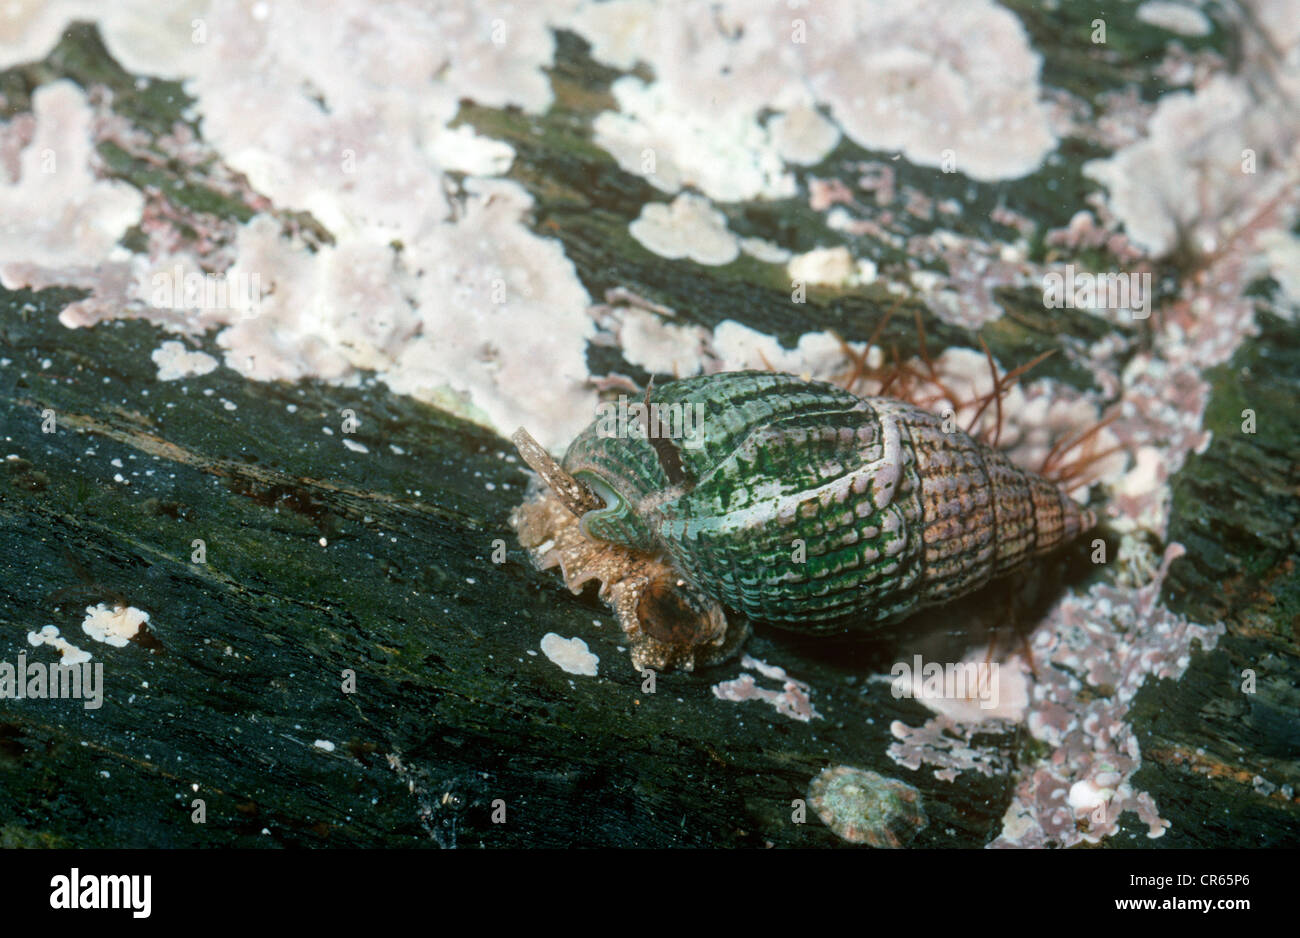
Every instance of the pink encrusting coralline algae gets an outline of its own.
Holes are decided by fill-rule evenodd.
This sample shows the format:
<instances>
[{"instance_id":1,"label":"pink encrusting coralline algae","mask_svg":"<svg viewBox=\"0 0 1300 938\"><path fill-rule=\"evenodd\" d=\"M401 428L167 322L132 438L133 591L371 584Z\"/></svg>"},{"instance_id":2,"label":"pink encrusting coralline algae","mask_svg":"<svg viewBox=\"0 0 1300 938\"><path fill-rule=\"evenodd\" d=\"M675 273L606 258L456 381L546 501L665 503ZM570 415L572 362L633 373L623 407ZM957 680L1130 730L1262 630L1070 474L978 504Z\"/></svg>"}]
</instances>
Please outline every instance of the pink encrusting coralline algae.
<instances>
[{"instance_id":1,"label":"pink encrusting coralline algae","mask_svg":"<svg viewBox=\"0 0 1300 938\"><path fill-rule=\"evenodd\" d=\"M735 679L719 683L712 688L714 694L718 699L739 702L750 700L761 700L772 706L779 714L801 722L822 718L811 702L811 689L808 684L789 677L783 668L771 665L745 654L741 661L742 667L756 671L763 677L782 683L780 691L759 686L752 674L743 673Z\"/></svg>"}]
</instances>

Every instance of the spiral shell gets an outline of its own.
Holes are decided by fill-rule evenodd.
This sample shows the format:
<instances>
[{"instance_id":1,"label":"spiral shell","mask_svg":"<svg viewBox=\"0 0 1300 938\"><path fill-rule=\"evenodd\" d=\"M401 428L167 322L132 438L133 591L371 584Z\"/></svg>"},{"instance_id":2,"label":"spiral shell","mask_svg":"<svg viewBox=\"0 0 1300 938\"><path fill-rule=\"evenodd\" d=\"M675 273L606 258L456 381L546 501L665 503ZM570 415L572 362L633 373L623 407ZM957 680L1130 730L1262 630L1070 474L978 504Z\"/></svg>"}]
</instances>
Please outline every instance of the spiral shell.
<instances>
[{"instance_id":1,"label":"spiral shell","mask_svg":"<svg viewBox=\"0 0 1300 938\"><path fill-rule=\"evenodd\" d=\"M1052 482L1026 470L925 409L888 398L862 398L834 386L771 372L735 372L683 379L653 390L646 400L658 414L699 415L667 434L657 415L636 432L611 433L607 423L595 421L574 440L563 459L563 471L594 497L577 509L581 533L594 542L664 559L679 577L678 585L759 621L802 631L826 631L891 622L968 593L1060 546L1096 522Z\"/></svg>"}]
</instances>

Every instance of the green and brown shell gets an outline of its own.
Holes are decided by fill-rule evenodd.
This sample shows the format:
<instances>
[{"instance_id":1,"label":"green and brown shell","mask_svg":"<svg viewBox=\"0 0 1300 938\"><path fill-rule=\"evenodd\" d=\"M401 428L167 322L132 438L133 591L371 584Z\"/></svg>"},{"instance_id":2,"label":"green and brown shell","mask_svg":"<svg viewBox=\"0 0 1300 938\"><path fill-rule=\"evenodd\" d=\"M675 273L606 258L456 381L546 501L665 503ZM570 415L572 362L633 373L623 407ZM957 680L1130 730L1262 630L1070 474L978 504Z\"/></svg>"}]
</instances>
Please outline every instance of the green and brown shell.
<instances>
[{"instance_id":1,"label":"green and brown shell","mask_svg":"<svg viewBox=\"0 0 1300 938\"><path fill-rule=\"evenodd\" d=\"M733 372L680 380L651 390L646 400L659 414L698 414L696 423L680 422L673 437L653 420L620 434L595 421L571 443L559 471L543 471L551 491L577 521L577 535L600 549L657 564L630 605L613 601L610 570L586 573L603 581L626 629L722 652L731 644L699 624L722 616L718 603L750 619L801 631L828 632L898 621L924 607L949 601L1028 564L1072 539L1096 520L1053 483L1019 466L927 410L889 398L862 398L835 386L772 372ZM524 507L515 519L526 547L541 547L538 513ZM681 655L665 663L663 648L642 649L642 663L693 665ZM554 544L533 555L544 564ZM537 456L521 450L540 472ZM564 556L548 558L564 567Z\"/></svg>"}]
</instances>

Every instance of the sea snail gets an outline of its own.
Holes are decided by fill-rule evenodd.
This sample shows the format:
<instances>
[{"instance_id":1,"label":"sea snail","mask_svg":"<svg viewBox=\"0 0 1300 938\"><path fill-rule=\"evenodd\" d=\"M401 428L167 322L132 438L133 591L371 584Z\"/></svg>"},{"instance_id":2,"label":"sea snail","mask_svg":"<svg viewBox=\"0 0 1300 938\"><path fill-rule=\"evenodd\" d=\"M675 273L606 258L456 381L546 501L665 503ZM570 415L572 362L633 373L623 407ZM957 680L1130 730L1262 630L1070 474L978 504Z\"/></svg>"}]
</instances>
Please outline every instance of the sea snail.
<instances>
[{"instance_id":1,"label":"sea snail","mask_svg":"<svg viewBox=\"0 0 1300 938\"><path fill-rule=\"evenodd\" d=\"M1096 519L1051 481L1026 470L925 409L886 397L863 398L835 386L778 373L746 371L689 378L650 389L646 410L699 416L680 423L676 437L648 419L634 432L610 433L608 424L596 420L574 439L558 468L524 445L520 450L576 522L576 531L558 532L562 511L543 516L526 504L514 518L522 540L544 567L560 563L571 588L597 577L633 641L633 663L687 666L725 654L734 644L719 635L720 604L756 621L802 631L826 632L897 621L924 607L949 601L1022 567L1094 525ZM655 621L674 614L711 624L696 629Z\"/></svg>"}]
</instances>

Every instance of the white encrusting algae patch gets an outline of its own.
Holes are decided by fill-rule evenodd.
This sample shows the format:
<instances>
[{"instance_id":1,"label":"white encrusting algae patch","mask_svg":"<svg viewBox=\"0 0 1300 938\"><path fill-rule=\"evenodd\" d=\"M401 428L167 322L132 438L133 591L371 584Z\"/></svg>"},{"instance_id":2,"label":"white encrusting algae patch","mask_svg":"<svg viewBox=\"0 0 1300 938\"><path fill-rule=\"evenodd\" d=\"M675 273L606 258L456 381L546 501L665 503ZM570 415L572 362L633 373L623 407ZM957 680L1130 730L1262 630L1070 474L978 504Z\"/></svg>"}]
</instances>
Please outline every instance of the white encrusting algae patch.
<instances>
[{"instance_id":1,"label":"white encrusting algae patch","mask_svg":"<svg viewBox=\"0 0 1300 938\"><path fill-rule=\"evenodd\" d=\"M117 647L125 647L133 636L137 634L141 626L147 624L150 618L149 613L131 606L110 606L102 603L95 606L86 608L86 616L82 624L83 631L94 640Z\"/></svg>"},{"instance_id":2,"label":"white encrusting algae patch","mask_svg":"<svg viewBox=\"0 0 1300 938\"><path fill-rule=\"evenodd\" d=\"M1193 37L1207 36L1212 30L1212 25L1209 20L1199 9L1187 3L1171 2L1164 0L1148 0L1138 7L1136 17L1141 21L1184 36Z\"/></svg>"},{"instance_id":3,"label":"white encrusting algae patch","mask_svg":"<svg viewBox=\"0 0 1300 938\"><path fill-rule=\"evenodd\" d=\"M855 286L871 282L876 275L869 261L856 262L847 248L842 245L828 248L816 248L808 252L791 257L787 265L787 271L792 281L813 284L824 284L838 286Z\"/></svg>"},{"instance_id":4,"label":"white encrusting algae patch","mask_svg":"<svg viewBox=\"0 0 1300 938\"><path fill-rule=\"evenodd\" d=\"M759 124L756 114L744 109L705 111L682 107L663 83L646 83L635 77L619 78L611 88L620 109L599 114L593 124L595 142L611 154L623 170L641 176L663 192L674 193L689 185L718 201L738 201L757 198L786 198L795 195L796 185L769 131Z\"/></svg>"},{"instance_id":5,"label":"white encrusting algae patch","mask_svg":"<svg viewBox=\"0 0 1300 938\"><path fill-rule=\"evenodd\" d=\"M845 0L781 9L740 0L678 8L625 0L605 5L568 0L539 4L453 0L433 6L409 0L373 5L340 0L234 4L188 0L161 16L143 0L104 5L78 0L54 0L38 9L24 5L4 25L16 56L39 60L74 18L95 20L112 54L131 71L185 81L201 136L182 130L167 139L168 155L198 166L215 163L234 178L257 213L244 223L197 220L198 244L182 242L131 186L99 178L92 149L102 139L139 146L125 122L66 82L36 90L34 126L17 121L9 147L24 164L17 201L65 207L42 215L44 230L18 231L0 274L9 288L72 283L92 292L60 317L69 327L138 316L190 336L215 330L227 366L256 381L314 378L351 385L372 373L392 388L504 431L522 424L552 450L563 447L590 417L597 401L586 367L590 300L558 242L530 232L531 198L514 183L486 178L509 170L515 151L465 125L451 127L463 99L540 114L550 105L556 27L574 28L592 44L595 57L625 70L642 63L649 71L613 82L618 109L596 117L595 136L623 166L671 194L689 185L703 192L647 208L632 225L633 237L660 256L720 266L746 252L773 264L790 260L785 248L733 234L711 202L796 196L795 166L816 164L846 135L865 146L899 150L922 165L937 165L942 139L960 154L956 169L977 178L1007 178L1032 170L1052 141L1038 99L1037 60L1013 14L985 0L940 12L935 4L877 0L867 12ZM256 309L188 308L156 302L155 280L174 271L239 284L260 276ZM76 145L61 153L56 183L28 170L55 139ZM311 241L281 223L284 212L307 212L329 237ZM158 361L162 378L198 373L207 361L176 356ZM846 285L869 281L875 272L856 266L819 275ZM135 223L149 236L149 251L133 253L117 243ZM537 382L537 361L548 362L547 381Z\"/></svg>"},{"instance_id":6,"label":"white encrusting algae patch","mask_svg":"<svg viewBox=\"0 0 1300 938\"><path fill-rule=\"evenodd\" d=\"M769 121L768 128L778 151L785 160L791 163L806 165L813 165L825 158L838 143L841 135L837 126L819 112L817 108L807 104L799 104Z\"/></svg>"},{"instance_id":7,"label":"white encrusting algae patch","mask_svg":"<svg viewBox=\"0 0 1300 938\"><path fill-rule=\"evenodd\" d=\"M34 121L33 136L20 151L15 179L0 164L0 282L9 290L24 287L44 269L91 268L123 252L116 244L129 227L140 220L144 200L138 190L122 182L99 179L91 164L95 160L91 129L93 114L84 92L70 81L62 80L37 88L32 97ZM13 133L13 127L0 127L0 133Z\"/></svg>"},{"instance_id":8,"label":"white encrusting algae patch","mask_svg":"<svg viewBox=\"0 0 1300 938\"><path fill-rule=\"evenodd\" d=\"M524 423L546 446L561 447L588 420L597 400L587 383L588 297L558 242L532 234L527 223L533 200L516 184L484 177L508 171L514 150L465 126L450 128L463 99L542 114L552 101L548 67L556 44L549 20L572 7L459 0L434 5L402 0L380 5L349 2L212 3L190 0L163 15L143 0L108 4L55 0L38 8L19 3L0 28L18 60L40 60L73 19L95 20L112 54L134 72L185 80L200 138L183 128L156 142L172 157L193 166L217 165L257 214L243 224L205 217L181 219L199 235L180 239L175 225L129 184L101 179L94 146L106 139L132 152L145 145L138 131L68 81L37 88L31 114L0 127L0 277L8 289L66 284L92 291L59 318L73 328L115 318L145 318L177 333L215 332L227 366L254 380L320 379L352 385L371 372L395 389L504 431ZM223 285L261 281L254 309L159 303L155 284L174 272ZM313 242L282 222L285 212L308 212L326 236ZM194 372L203 359L181 359L164 349L159 365L164 380ZM118 243L133 224L148 237L148 250L133 252ZM545 385L537 381L539 360L548 363Z\"/></svg>"},{"instance_id":9,"label":"white encrusting algae patch","mask_svg":"<svg viewBox=\"0 0 1300 938\"><path fill-rule=\"evenodd\" d=\"M166 341L150 355L158 368L158 380L163 381L175 380L192 375L199 376L210 373L218 367L219 363L215 358L201 351L190 351L181 341Z\"/></svg>"},{"instance_id":10,"label":"white encrusting algae patch","mask_svg":"<svg viewBox=\"0 0 1300 938\"><path fill-rule=\"evenodd\" d=\"M658 6L639 0L621 0L616 4L581 3L565 24L592 42L594 58L619 68L640 61L655 75L654 82L620 78L613 89L620 108L597 117L595 139L625 168L670 193L690 184L718 201L784 197L790 187L782 163L816 164L835 145L840 132L867 149L901 151L910 161L929 167L955 161L955 170L978 180L1017 178L1035 170L1056 144L1039 81L1041 63L1016 15L990 0L820 0L815 4L760 3L749 0ZM643 159L647 148L656 154L652 166ZM777 114L764 125L759 118L772 111Z\"/></svg>"},{"instance_id":11,"label":"white encrusting algae patch","mask_svg":"<svg viewBox=\"0 0 1300 938\"><path fill-rule=\"evenodd\" d=\"M555 633L551 632L543 636L540 645L541 650L550 661L568 673L589 676L597 676L599 659L595 654L590 652L585 641L577 637L566 639Z\"/></svg>"},{"instance_id":12,"label":"white encrusting algae patch","mask_svg":"<svg viewBox=\"0 0 1300 938\"><path fill-rule=\"evenodd\" d=\"M728 230L725 216L711 206L708 200L692 194L681 194L671 204L653 203L644 206L639 217L630 224L629 232L642 246L656 254L671 259L686 258L702 265L720 265L729 263L739 257L740 249L736 237Z\"/></svg>"},{"instance_id":13,"label":"white encrusting algae patch","mask_svg":"<svg viewBox=\"0 0 1300 938\"><path fill-rule=\"evenodd\" d=\"M55 626L50 624L43 627L39 632L35 631L28 633L27 639L30 645L36 647L47 645L59 651L61 655L60 664L69 666L78 665L89 661L92 657L90 653L79 648L60 636L60 630Z\"/></svg>"}]
</instances>

